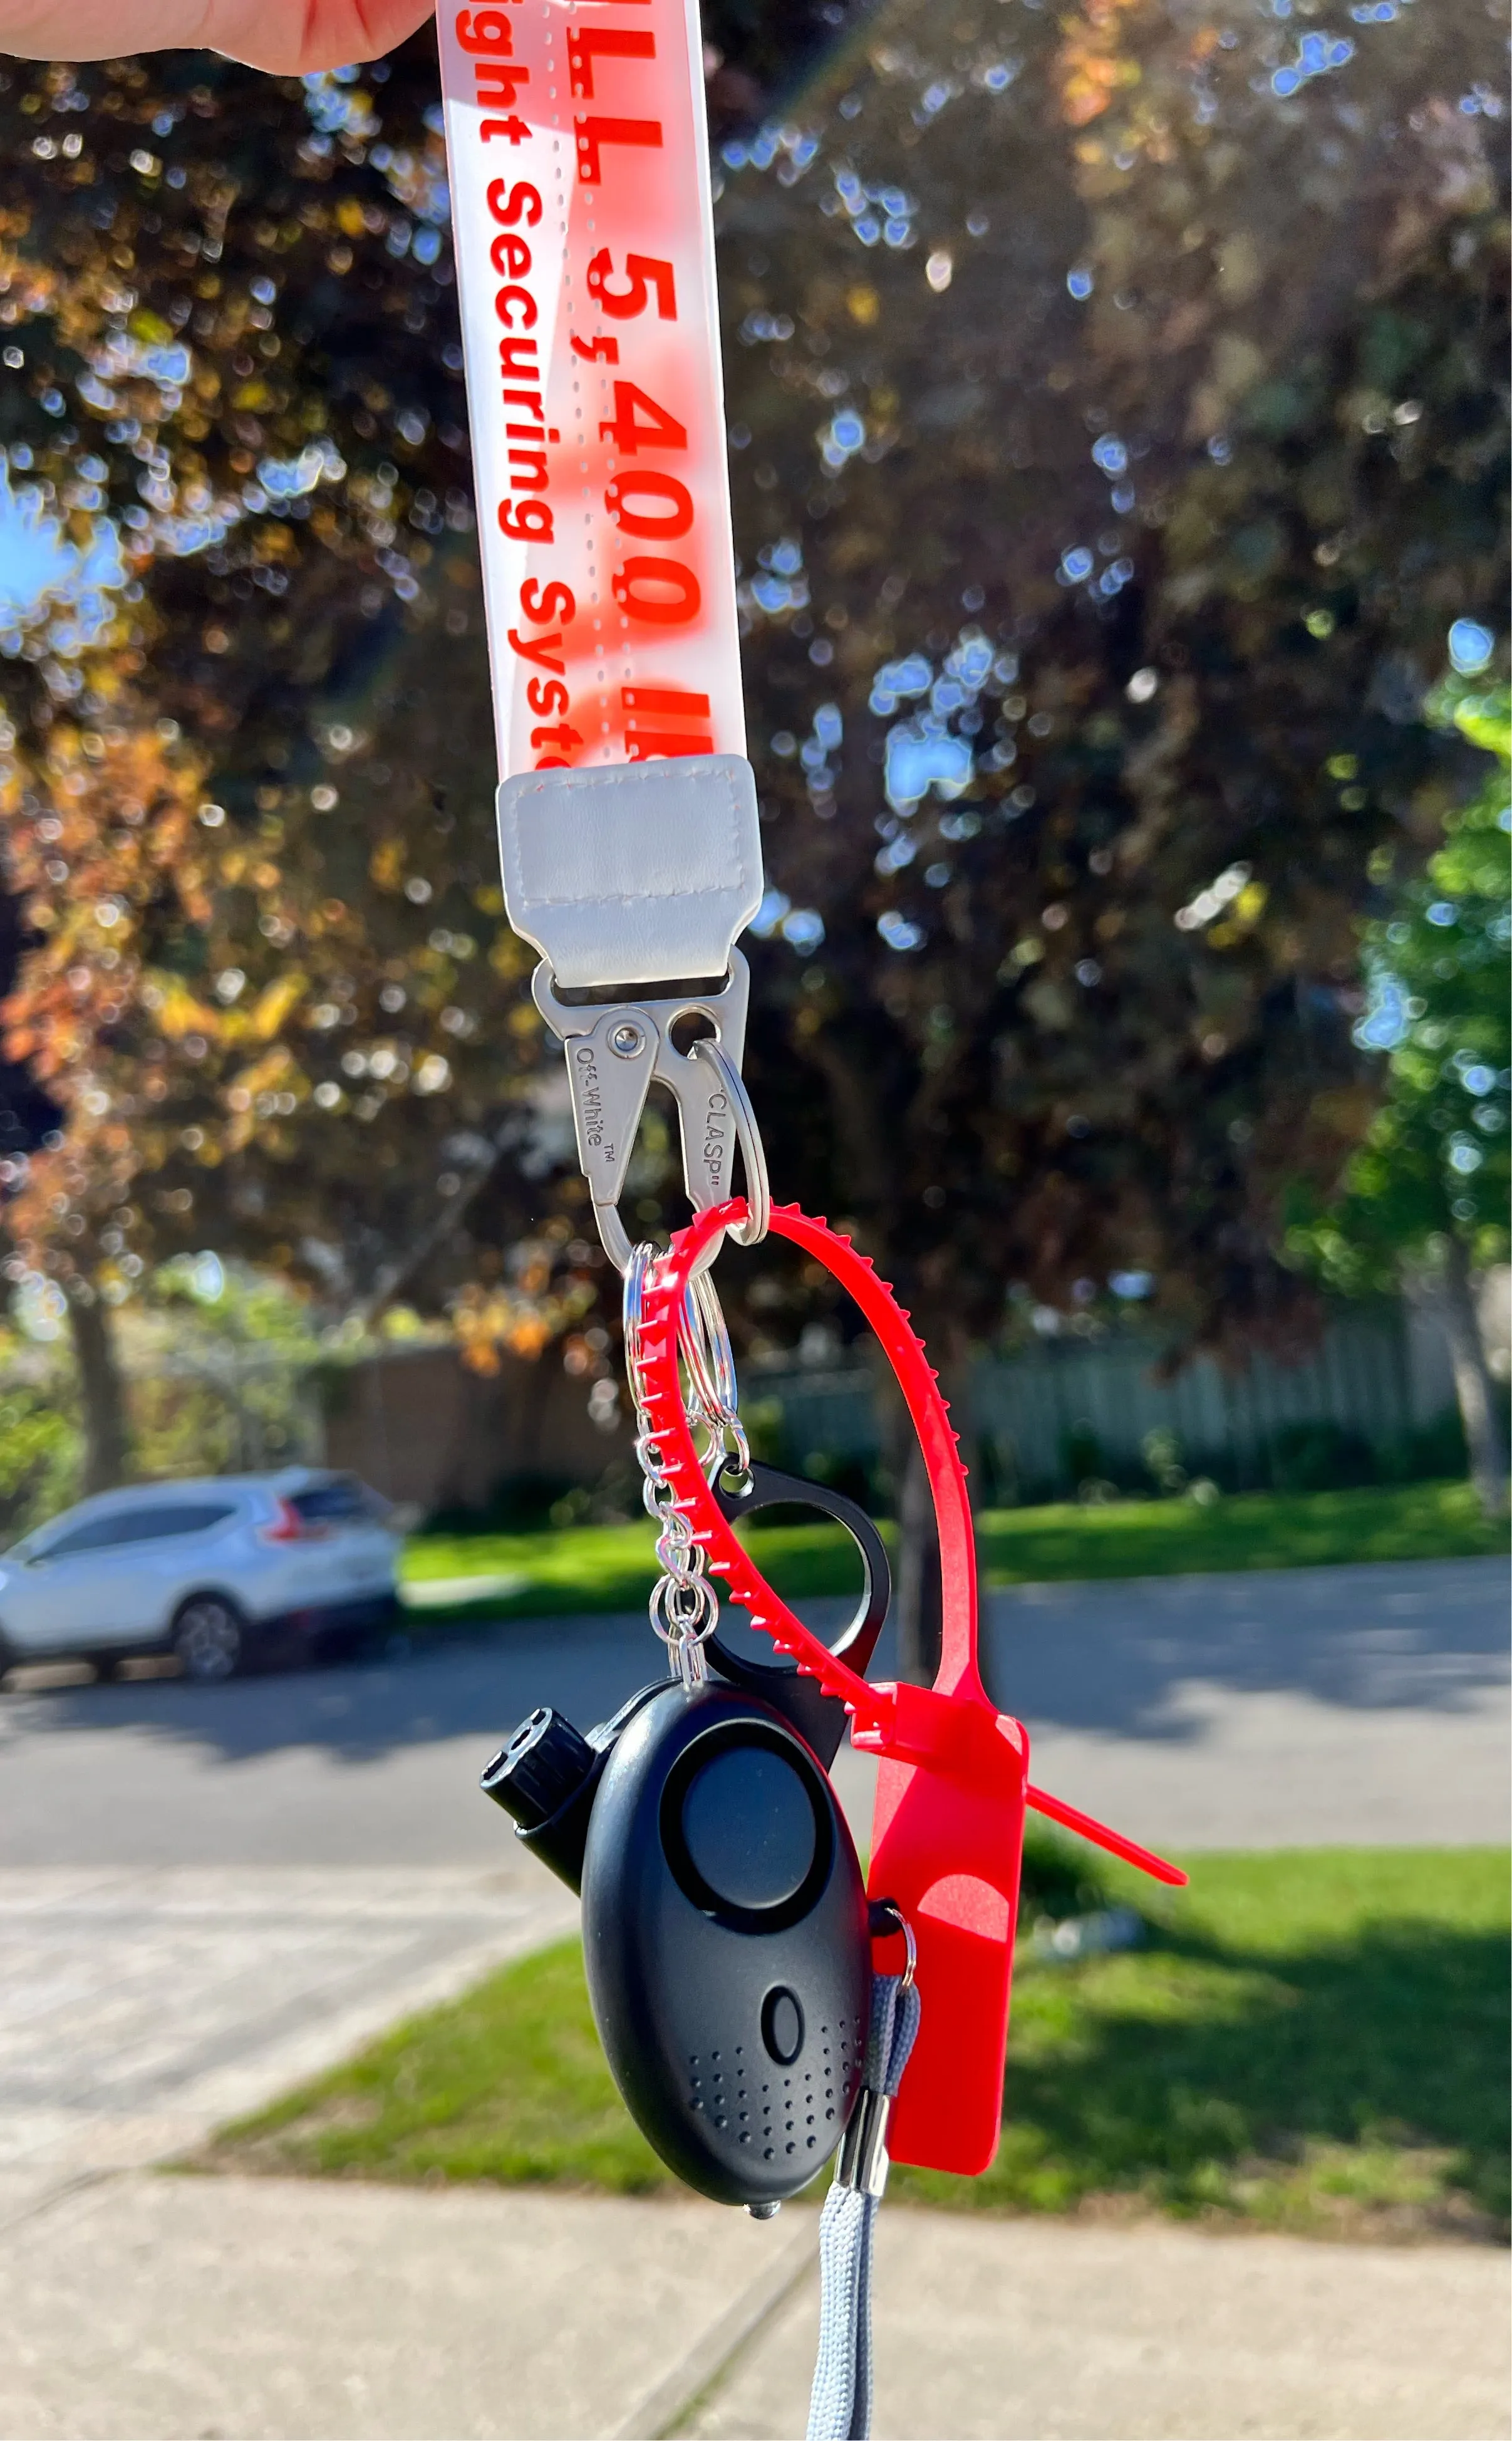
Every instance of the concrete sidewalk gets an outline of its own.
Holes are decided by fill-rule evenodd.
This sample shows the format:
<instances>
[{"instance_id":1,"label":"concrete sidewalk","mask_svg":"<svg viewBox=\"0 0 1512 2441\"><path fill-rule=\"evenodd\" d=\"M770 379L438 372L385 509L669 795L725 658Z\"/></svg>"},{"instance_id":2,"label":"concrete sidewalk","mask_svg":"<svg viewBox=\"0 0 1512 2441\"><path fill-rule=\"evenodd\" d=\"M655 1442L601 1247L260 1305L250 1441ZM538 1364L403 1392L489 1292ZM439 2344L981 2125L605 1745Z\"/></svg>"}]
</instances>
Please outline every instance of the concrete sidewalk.
<instances>
[{"instance_id":1,"label":"concrete sidewalk","mask_svg":"<svg viewBox=\"0 0 1512 2441\"><path fill-rule=\"evenodd\" d=\"M1263 2235L1211 2236L1161 2225L1124 2230L893 2210L880 2219L875 2315L877 2441L1083 2436L1101 2441L1233 2441L1234 2436L1350 2436L1350 2441L1488 2441L1508 2432L1507 2259L1490 2249L1365 2248ZM724 2441L801 2433L818 2337L818 2283L808 2282L779 2312L679 2429Z\"/></svg>"},{"instance_id":2,"label":"concrete sidewalk","mask_svg":"<svg viewBox=\"0 0 1512 2441\"><path fill-rule=\"evenodd\" d=\"M474 2436L799 2435L803 2428L816 2323L815 2214L790 2207L774 2225L693 2201L606 2201L532 2192L444 2191L126 2173L53 2201L0 2236L7 2344L0 2354L0 2432L10 2441L414 2441ZM1108 2230L893 2210L883 2213L877 2305L878 2441L897 2436L1349 2436L1349 2441L1499 2441L1507 2431L1506 2257L1487 2250L1332 2247L1273 2237L1212 2238L1164 2228Z\"/></svg>"}]
</instances>

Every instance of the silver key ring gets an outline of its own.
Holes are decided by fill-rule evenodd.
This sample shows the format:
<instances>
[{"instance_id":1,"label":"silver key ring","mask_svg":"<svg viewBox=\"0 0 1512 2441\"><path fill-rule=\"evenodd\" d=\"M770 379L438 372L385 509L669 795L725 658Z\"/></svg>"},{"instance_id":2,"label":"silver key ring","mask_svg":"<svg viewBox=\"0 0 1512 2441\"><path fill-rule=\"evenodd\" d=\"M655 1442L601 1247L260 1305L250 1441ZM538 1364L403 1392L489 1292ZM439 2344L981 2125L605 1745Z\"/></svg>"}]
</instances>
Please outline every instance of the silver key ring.
<instances>
[{"instance_id":1,"label":"silver key ring","mask_svg":"<svg viewBox=\"0 0 1512 2441\"><path fill-rule=\"evenodd\" d=\"M719 1601L708 1581L698 1576L680 1582L664 1575L654 1590L649 1607L652 1628L662 1641L674 1647L685 1642L703 1643L718 1624Z\"/></svg>"},{"instance_id":2,"label":"silver key ring","mask_svg":"<svg viewBox=\"0 0 1512 2441\"><path fill-rule=\"evenodd\" d=\"M633 1372L639 1365L639 1336L644 1317L645 1297L651 1271L658 1258L658 1249L647 1240L629 1248L622 1271L622 1325L627 1365Z\"/></svg>"},{"instance_id":3,"label":"silver key ring","mask_svg":"<svg viewBox=\"0 0 1512 2441\"><path fill-rule=\"evenodd\" d=\"M738 1413L738 1390L732 1350L718 1294L709 1275L695 1271L689 1282L678 1315L679 1349L688 1373L690 1392L711 1438L702 1461L711 1482L721 1479L731 1492L750 1488L750 1453L746 1432Z\"/></svg>"},{"instance_id":4,"label":"silver key ring","mask_svg":"<svg viewBox=\"0 0 1512 2441\"><path fill-rule=\"evenodd\" d=\"M915 1982L918 1951L916 1940L910 1923L895 1900L887 1898L872 1902L873 1937L894 1937L900 1934L905 1944L906 1957L905 1970L900 1980L900 1992L909 1990ZM894 1919L891 1925L884 1927L877 1925L876 1919L884 1910Z\"/></svg>"},{"instance_id":5,"label":"silver key ring","mask_svg":"<svg viewBox=\"0 0 1512 2441\"><path fill-rule=\"evenodd\" d=\"M734 1416L738 1393L732 1349L717 1292L708 1273L695 1273L687 1285L679 1315L679 1345L693 1390L707 1422L715 1428Z\"/></svg>"}]
</instances>

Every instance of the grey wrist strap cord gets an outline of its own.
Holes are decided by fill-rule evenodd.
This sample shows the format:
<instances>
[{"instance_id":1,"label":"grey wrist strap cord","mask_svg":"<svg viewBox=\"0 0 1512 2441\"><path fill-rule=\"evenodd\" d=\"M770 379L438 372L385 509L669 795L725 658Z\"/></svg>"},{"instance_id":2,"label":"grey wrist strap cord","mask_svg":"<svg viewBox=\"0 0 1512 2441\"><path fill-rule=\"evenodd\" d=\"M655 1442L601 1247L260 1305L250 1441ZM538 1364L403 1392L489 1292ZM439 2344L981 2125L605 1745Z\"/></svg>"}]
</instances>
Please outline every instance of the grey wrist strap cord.
<instances>
[{"instance_id":1,"label":"grey wrist strap cord","mask_svg":"<svg viewBox=\"0 0 1512 2441\"><path fill-rule=\"evenodd\" d=\"M822 2211L819 2238L821 2287L820 2336L807 2427L807 2441L865 2441L870 2432L873 2397L872 2277L874 2228L889 2167L885 2140L888 2118L918 2031L921 2000L912 1980L911 1940L909 1965L904 1976L878 1976L873 1979L872 2020L863 2083L841 2149L836 2178Z\"/></svg>"}]
</instances>

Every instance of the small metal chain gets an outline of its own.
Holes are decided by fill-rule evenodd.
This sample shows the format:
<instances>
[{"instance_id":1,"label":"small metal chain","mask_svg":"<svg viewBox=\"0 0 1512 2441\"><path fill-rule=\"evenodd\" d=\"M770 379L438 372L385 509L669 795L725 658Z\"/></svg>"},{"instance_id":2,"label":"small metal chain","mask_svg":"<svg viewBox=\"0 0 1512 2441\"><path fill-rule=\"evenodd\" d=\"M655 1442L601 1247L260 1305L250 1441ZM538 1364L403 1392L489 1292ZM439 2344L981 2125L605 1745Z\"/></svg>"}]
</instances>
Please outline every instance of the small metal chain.
<instances>
[{"instance_id":1,"label":"small metal chain","mask_svg":"<svg viewBox=\"0 0 1512 2441\"><path fill-rule=\"evenodd\" d=\"M643 1242L633 1249L624 1275L623 1311L627 1376L636 1415L636 1455L643 1474L642 1505L659 1529L656 1548L662 1573L650 1598L651 1626L667 1646L670 1670L691 1692L708 1676L703 1646L718 1621L718 1600L705 1573L706 1554L678 1508L644 1401L641 1336L646 1285L659 1250ZM701 1392L694 1388L686 1404L690 1422L711 1427ZM723 1437L718 1444L720 1463L726 1461Z\"/></svg>"}]
</instances>

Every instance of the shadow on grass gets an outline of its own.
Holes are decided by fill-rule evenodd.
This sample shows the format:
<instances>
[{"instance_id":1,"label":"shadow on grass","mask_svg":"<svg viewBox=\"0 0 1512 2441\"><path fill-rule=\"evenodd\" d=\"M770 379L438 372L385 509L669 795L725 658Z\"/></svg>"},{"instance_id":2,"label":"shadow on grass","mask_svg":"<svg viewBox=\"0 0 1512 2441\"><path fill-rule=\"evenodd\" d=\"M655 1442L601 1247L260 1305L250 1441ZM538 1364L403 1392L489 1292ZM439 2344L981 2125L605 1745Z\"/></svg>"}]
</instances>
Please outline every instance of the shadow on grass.
<instances>
[{"instance_id":1,"label":"shadow on grass","mask_svg":"<svg viewBox=\"0 0 1512 2441\"><path fill-rule=\"evenodd\" d=\"M1506 2233L1508 2126L1507 1948L1504 1934L1413 1921L1375 1921L1346 1937L1287 1949L1237 1947L1189 1929L1163 1933L1155 1948L1071 1969L1031 1968L1017 1981L1001 2148L992 2170L974 2182L909 2169L898 2173L897 2192L959 2208L1063 2211L1113 2197L1176 2215L1230 2214L1314 2233L1495 2236Z\"/></svg>"}]
</instances>

